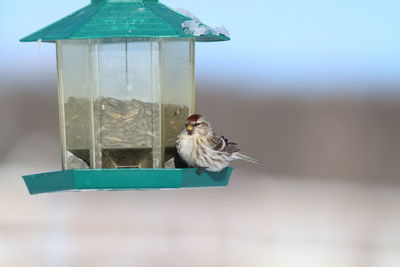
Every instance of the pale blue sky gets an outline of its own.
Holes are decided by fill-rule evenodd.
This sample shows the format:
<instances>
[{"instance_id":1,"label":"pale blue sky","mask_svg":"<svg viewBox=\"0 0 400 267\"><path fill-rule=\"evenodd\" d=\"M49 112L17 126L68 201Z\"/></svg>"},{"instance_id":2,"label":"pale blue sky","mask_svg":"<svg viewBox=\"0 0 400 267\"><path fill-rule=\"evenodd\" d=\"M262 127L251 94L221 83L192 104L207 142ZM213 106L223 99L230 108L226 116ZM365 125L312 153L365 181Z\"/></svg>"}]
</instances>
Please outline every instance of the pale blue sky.
<instances>
[{"instance_id":1,"label":"pale blue sky","mask_svg":"<svg viewBox=\"0 0 400 267\"><path fill-rule=\"evenodd\" d=\"M222 81L229 79L254 82L260 84L267 83L288 84L304 82L309 83L327 83L345 81L359 83L375 82L393 84L400 84L400 1L396 0L276 0L230 1L226 0L205 1L162 0L167 6L187 9L210 26L218 26L223 25L231 31L231 42L211 43L202 43L197 45L197 69L199 78L217 77ZM54 73L54 48L50 45L44 44L41 50L37 51L37 44L18 43L18 39L64 16L89 3L89 0L73 0L65 1L43 0L27 1L3 1L0 5L0 32L2 37L0 55L0 77L9 76L10 72L19 75Z\"/></svg>"}]
</instances>

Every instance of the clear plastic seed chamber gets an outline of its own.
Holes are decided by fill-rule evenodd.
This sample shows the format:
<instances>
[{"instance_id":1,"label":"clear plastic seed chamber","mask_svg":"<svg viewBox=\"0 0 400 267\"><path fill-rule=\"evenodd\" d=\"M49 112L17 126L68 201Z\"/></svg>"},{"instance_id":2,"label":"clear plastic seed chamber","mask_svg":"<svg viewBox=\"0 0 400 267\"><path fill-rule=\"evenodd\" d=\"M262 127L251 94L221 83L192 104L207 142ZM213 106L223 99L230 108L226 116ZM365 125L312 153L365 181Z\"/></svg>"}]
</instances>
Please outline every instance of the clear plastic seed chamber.
<instances>
[{"instance_id":1,"label":"clear plastic seed chamber","mask_svg":"<svg viewBox=\"0 0 400 267\"><path fill-rule=\"evenodd\" d=\"M229 40L228 36L211 28L194 18L188 17L163 5L155 0L92 0L91 4L60 20L20 40L52 42L56 43L57 59L60 134L62 152L62 171L23 176L31 194L38 193L71 190L112 190L217 186L227 185L232 169L228 168L218 173L206 172L198 176L195 169L185 167L176 152L175 145L176 137L183 128L185 119L195 111L195 41L222 41Z\"/></svg>"},{"instance_id":2,"label":"clear plastic seed chamber","mask_svg":"<svg viewBox=\"0 0 400 267\"><path fill-rule=\"evenodd\" d=\"M72 41L68 40L57 40L57 50L59 81L60 130L62 138L63 162L64 169L109 168L154 168L175 167L175 143L176 137L182 129L184 121L194 110L194 41L190 39L176 38L162 39L103 38L97 39Z\"/></svg>"}]
</instances>

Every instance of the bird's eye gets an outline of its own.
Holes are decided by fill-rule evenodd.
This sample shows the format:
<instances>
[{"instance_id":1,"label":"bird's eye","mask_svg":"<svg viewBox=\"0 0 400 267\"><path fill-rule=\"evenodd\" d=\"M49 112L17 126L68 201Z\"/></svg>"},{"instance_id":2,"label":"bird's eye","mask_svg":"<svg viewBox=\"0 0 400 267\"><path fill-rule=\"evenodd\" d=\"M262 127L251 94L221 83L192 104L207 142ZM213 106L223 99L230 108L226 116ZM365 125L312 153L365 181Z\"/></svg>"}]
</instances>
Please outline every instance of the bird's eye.
<instances>
[{"instance_id":1,"label":"bird's eye","mask_svg":"<svg viewBox=\"0 0 400 267\"><path fill-rule=\"evenodd\" d=\"M200 123L196 123L193 125L198 126L200 125Z\"/></svg>"}]
</instances>

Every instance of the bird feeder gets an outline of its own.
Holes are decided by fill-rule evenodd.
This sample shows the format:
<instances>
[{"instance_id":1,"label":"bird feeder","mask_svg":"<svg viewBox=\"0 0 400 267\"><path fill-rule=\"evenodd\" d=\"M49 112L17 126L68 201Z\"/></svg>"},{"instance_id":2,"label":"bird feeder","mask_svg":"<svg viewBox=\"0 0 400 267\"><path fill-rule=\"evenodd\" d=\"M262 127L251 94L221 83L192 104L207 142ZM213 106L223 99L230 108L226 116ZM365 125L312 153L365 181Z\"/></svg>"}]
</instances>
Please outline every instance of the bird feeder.
<instances>
[{"instance_id":1,"label":"bird feeder","mask_svg":"<svg viewBox=\"0 0 400 267\"><path fill-rule=\"evenodd\" d=\"M22 39L21 42L52 42L56 44L57 58L59 114L62 154L62 171L23 176L31 194L47 192L71 190L110 190L215 186L227 185L232 169L228 168L218 173L205 172L201 175L196 175L196 169L182 167L175 150L175 138L183 128L185 119L195 111L195 42L225 41L230 39L227 35L205 25L197 19L171 9L155 0L92 0L89 5L54 23Z\"/></svg>"}]
</instances>

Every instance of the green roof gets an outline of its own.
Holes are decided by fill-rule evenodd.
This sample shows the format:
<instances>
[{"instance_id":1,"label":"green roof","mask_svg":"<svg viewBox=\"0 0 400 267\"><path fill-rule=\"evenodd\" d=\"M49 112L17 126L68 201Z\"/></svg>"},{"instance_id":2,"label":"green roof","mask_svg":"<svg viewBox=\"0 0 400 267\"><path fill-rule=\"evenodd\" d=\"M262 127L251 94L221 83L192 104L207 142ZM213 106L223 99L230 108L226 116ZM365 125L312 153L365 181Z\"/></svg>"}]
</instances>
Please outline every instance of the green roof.
<instances>
[{"instance_id":1,"label":"green roof","mask_svg":"<svg viewBox=\"0 0 400 267\"><path fill-rule=\"evenodd\" d=\"M175 37L190 38L194 38L198 41L225 41L231 38L221 33L195 19L191 18L160 3L156 0L92 0L91 4L79 10L44 28L21 39L20 41L25 42L37 41L52 42L63 39L85 39L118 37L141 38Z\"/></svg>"}]
</instances>

